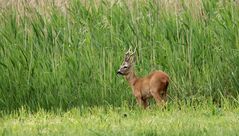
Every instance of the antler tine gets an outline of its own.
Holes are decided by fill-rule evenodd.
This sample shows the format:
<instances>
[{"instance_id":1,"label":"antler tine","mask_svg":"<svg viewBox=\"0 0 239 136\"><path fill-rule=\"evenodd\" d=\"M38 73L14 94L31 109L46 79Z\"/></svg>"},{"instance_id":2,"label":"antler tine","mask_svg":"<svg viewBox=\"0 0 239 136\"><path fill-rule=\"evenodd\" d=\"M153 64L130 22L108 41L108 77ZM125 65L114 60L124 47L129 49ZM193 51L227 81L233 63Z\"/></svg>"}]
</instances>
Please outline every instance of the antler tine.
<instances>
[{"instance_id":1,"label":"antler tine","mask_svg":"<svg viewBox=\"0 0 239 136\"><path fill-rule=\"evenodd\" d=\"M124 54L129 54L131 51L131 47L129 47L129 50Z\"/></svg>"},{"instance_id":2,"label":"antler tine","mask_svg":"<svg viewBox=\"0 0 239 136\"><path fill-rule=\"evenodd\" d=\"M125 54L125 61L128 61L129 60L131 55L130 56L131 52L131 46Z\"/></svg>"},{"instance_id":3,"label":"antler tine","mask_svg":"<svg viewBox=\"0 0 239 136\"><path fill-rule=\"evenodd\" d=\"M134 51L133 54L135 54L136 53L137 45L136 46L134 49Z\"/></svg>"},{"instance_id":4,"label":"antler tine","mask_svg":"<svg viewBox=\"0 0 239 136\"><path fill-rule=\"evenodd\" d=\"M136 44L136 48L135 46L133 53L132 51L131 56L135 54L136 53L137 45Z\"/></svg>"}]
</instances>

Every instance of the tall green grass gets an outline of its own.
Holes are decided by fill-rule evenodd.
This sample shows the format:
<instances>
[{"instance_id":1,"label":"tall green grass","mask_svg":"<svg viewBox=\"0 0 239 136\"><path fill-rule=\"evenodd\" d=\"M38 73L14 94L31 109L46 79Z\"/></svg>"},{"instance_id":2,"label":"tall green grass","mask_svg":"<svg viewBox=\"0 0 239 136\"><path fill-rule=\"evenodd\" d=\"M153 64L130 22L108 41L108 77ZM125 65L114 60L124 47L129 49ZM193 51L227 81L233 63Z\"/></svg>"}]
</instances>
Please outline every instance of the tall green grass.
<instances>
[{"instance_id":1,"label":"tall green grass","mask_svg":"<svg viewBox=\"0 0 239 136\"><path fill-rule=\"evenodd\" d=\"M234 103L238 103L239 77L239 6L233 1L204 0L200 1L201 5L192 5L185 2L179 2L180 9L168 10L163 6L162 1L134 2L129 6L127 2L121 1L112 2L102 1L97 4L92 1L87 5L76 0L69 3L66 13L52 3L43 11L24 2L22 10L18 10L14 7L8 6L1 10L0 21L0 110L11 111L23 106L33 110L40 108L49 109L61 108L65 109L78 106L87 106L108 105L119 106L126 103L132 106L135 102L127 83L123 78L116 76L116 71L121 63L125 52L130 47L137 47L137 59L135 67L137 75L142 76L148 74L151 70L161 69L170 75L169 101L190 102L211 101L219 103L227 99ZM200 10L193 11L196 7Z\"/></svg>"}]
</instances>

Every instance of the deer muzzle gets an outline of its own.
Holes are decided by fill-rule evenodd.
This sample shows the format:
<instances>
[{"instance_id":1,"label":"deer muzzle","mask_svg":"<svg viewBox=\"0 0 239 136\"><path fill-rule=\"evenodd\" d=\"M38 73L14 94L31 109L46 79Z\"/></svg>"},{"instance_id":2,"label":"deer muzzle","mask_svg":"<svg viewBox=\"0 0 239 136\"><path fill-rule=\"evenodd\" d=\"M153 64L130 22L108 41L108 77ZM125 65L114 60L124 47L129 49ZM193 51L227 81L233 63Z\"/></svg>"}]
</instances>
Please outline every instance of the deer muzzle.
<instances>
[{"instance_id":1,"label":"deer muzzle","mask_svg":"<svg viewBox=\"0 0 239 136\"><path fill-rule=\"evenodd\" d=\"M124 74L120 71L117 71L117 75L122 75Z\"/></svg>"}]
</instances>

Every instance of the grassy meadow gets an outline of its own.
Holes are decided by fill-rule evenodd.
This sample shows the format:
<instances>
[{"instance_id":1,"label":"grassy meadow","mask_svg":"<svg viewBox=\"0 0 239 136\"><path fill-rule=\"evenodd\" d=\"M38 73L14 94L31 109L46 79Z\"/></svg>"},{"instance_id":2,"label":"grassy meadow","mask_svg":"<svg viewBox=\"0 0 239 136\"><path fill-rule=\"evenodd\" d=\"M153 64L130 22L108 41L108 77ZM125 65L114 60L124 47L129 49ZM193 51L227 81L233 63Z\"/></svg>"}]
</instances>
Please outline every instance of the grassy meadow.
<instances>
[{"instance_id":1,"label":"grassy meadow","mask_svg":"<svg viewBox=\"0 0 239 136\"><path fill-rule=\"evenodd\" d=\"M238 107L239 97L239 2L231 0L183 0L179 1L173 0L135 0L131 1L123 0L97 0L45 1L23 0L11 1L2 0L0 6L0 134L7 135L131 135L238 135L239 113ZM168 91L168 106L165 111L155 107L154 101L149 102L152 108L145 111L138 109L130 88L123 77L116 76L116 72L123 60L124 54L130 47L135 48L137 58L135 66L137 76L143 76L154 70L161 69L170 75L170 83Z\"/></svg>"},{"instance_id":2,"label":"grassy meadow","mask_svg":"<svg viewBox=\"0 0 239 136\"><path fill-rule=\"evenodd\" d=\"M239 109L221 109L212 105L208 105L196 110L195 109L184 106L179 111L175 106L171 106L165 111L159 110L157 106L146 110L136 109L131 109L127 107L114 108L112 107L93 107L84 109L74 108L62 113L57 112L55 113L40 110L36 113L32 114L23 109L22 109L17 113L5 116L0 120L0 133L4 136L12 135L25 136L42 135L46 136L51 135L59 136L64 135L72 136L76 135L89 136L102 136L106 135L113 136L132 136L136 135L143 136L163 136L167 135L178 136L208 136L206 135L215 136L234 136L238 135L239 129L238 127L239 123Z\"/></svg>"}]
</instances>

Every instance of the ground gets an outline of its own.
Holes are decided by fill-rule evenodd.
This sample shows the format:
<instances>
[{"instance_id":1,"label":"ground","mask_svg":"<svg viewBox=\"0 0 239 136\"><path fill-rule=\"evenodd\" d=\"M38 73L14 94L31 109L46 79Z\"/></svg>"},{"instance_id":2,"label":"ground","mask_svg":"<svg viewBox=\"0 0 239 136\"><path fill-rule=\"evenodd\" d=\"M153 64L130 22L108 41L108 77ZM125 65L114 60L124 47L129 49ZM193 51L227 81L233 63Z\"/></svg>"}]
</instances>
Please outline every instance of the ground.
<instances>
[{"instance_id":1,"label":"ground","mask_svg":"<svg viewBox=\"0 0 239 136\"><path fill-rule=\"evenodd\" d=\"M0 132L3 136L10 135L22 135L26 136L41 135L103 135L141 135L201 135L211 135L216 136L235 135L239 135L239 109L236 108L232 109L226 109L213 107L207 108L200 108L190 107L179 109L169 109L163 110L156 108L151 108L146 110L125 108L123 107L118 108L106 107L96 107L92 108L74 108L65 112L48 112L41 110L35 113L30 113L23 109L13 114L4 115L0 120Z\"/></svg>"}]
</instances>

